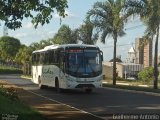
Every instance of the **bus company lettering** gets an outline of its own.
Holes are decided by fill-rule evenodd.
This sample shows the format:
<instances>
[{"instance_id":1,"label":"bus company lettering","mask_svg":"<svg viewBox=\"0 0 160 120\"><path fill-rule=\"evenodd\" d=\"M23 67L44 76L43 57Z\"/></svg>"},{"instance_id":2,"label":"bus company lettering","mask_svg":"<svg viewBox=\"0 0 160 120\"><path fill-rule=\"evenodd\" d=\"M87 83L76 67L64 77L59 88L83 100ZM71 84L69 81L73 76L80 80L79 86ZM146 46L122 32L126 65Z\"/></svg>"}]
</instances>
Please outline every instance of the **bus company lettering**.
<instances>
[{"instance_id":1,"label":"bus company lettering","mask_svg":"<svg viewBox=\"0 0 160 120\"><path fill-rule=\"evenodd\" d=\"M46 74L44 75L48 74L53 75L55 73L49 68L43 68L42 70L42 74Z\"/></svg>"}]
</instances>

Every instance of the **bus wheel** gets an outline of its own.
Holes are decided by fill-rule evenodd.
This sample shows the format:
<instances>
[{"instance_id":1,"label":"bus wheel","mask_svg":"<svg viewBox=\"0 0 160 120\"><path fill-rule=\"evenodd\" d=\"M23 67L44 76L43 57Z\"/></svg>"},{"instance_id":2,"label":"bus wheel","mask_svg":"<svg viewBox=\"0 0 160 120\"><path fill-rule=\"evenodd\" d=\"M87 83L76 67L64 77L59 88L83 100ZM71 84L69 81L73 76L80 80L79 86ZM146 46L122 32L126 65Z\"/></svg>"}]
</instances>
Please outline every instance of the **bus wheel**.
<instances>
[{"instance_id":1,"label":"bus wheel","mask_svg":"<svg viewBox=\"0 0 160 120\"><path fill-rule=\"evenodd\" d=\"M92 89L85 89L85 92L89 94L90 93L92 92Z\"/></svg>"},{"instance_id":2,"label":"bus wheel","mask_svg":"<svg viewBox=\"0 0 160 120\"><path fill-rule=\"evenodd\" d=\"M38 84L40 89L43 89L47 87L44 85L42 85L42 82L39 76L38 80Z\"/></svg>"},{"instance_id":3,"label":"bus wheel","mask_svg":"<svg viewBox=\"0 0 160 120\"><path fill-rule=\"evenodd\" d=\"M57 93L60 93L61 91L60 87L59 86L59 82L57 78L55 81L55 88Z\"/></svg>"}]
</instances>

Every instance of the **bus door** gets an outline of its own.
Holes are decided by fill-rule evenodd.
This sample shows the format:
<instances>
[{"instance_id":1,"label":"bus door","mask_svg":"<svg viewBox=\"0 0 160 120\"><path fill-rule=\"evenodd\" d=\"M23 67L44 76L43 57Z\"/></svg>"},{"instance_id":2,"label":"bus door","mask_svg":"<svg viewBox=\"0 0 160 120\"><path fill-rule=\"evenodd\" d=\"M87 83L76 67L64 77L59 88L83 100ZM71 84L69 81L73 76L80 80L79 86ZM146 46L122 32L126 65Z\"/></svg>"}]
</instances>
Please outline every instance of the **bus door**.
<instances>
[{"instance_id":1,"label":"bus door","mask_svg":"<svg viewBox=\"0 0 160 120\"><path fill-rule=\"evenodd\" d=\"M60 67L59 71L59 75L60 79L63 79L64 75L65 67L65 54L62 50L59 55L59 69Z\"/></svg>"}]
</instances>

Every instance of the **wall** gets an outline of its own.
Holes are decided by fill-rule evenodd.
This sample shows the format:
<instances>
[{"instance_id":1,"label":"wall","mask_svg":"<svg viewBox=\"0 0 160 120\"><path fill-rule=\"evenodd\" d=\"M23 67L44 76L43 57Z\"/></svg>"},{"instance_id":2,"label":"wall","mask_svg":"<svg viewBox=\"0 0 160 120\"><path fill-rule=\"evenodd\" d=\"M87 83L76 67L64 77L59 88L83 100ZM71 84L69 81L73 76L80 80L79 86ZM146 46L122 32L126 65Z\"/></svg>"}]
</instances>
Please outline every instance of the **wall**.
<instances>
[{"instance_id":1,"label":"wall","mask_svg":"<svg viewBox=\"0 0 160 120\"><path fill-rule=\"evenodd\" d=\"M112 70L112 66L108 66L103 64L103 75L105 75L105 79L108 78L112 78L112 72L113 74Z\"/></svg>"}]
</instances>

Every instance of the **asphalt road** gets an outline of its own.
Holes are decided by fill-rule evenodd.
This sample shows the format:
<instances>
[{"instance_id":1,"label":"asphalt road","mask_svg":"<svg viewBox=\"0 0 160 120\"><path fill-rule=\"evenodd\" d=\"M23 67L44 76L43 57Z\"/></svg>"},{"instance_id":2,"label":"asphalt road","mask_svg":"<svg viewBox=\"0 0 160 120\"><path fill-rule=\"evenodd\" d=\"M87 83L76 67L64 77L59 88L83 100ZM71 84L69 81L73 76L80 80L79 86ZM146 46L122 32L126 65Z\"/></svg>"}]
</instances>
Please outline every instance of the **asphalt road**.
<instances>
[{"instance_id":1,"label":"asphalt road","mask_svg":"<svg viewBox=\"0 0 160 120\"><path fill-rule=\"evenodd\" d=\"M85 92L79 91L66 91L63 93L58 93L53 89L49 88L44 90L40 90L37 85L34 84L29 80L24 79L17 75L0 75L0 80L4 80L6 81L22 87L25 89L44 96L57 101L77 108L93 114L102 118L107 119L107 117L111 115L112 116L118 114L116 115L123 114L155 114L160 115L160 96L149 95L141 93L135 93L124 91L120 91L108 89L106 88L96 89L90 94L86 94Z\"/></svg>"}]
</instances>

